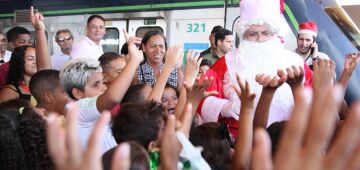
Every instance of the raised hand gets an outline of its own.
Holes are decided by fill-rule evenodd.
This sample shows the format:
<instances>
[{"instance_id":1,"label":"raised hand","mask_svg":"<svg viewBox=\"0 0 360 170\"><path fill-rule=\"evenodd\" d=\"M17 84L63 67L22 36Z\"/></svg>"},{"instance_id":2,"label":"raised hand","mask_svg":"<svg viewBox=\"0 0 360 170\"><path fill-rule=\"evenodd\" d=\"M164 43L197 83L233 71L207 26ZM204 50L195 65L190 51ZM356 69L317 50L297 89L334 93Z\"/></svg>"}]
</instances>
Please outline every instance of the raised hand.
<instances>
[{"instance_id":1,"label":"raised hand","mask_svg":"<svg viewBox=\"0 0 360 170\"><path fill-rule=\"evenodd\" d=\"M333 81L335 76L335 68L336 66L334 61L330 60L319 59L318 61L313 63L313 70L314 68L313 77L313 84L314 94L315 96L318 92L316 91L320 91L325 88L333 85Z\"/></svg>"},{"instance_id":2,"label":"raised hand","mask_svg":"<svg viewBox=\"0 0 360 170\"><path fill-rule=\"evenodd\" d=\"M236 75L238 86L234 86L234 88L237 94L240 99L241 103L241 109L245 109L245 108L249 109L253 109L254 107L255 100L256 94L253 92L251 92L249 83L245 80L242 80L239 74L237 73Z\"/></svg>"},{"instance_id":3,"label":"raised hand","mask_svg":"<svg viewBox=\"0 0 360 170\"><path fill-rule=\"evenodd\" d=\"M144 55L141 49L140 51L139 48L136 46L141 44L142 39L137 37L130 37L125 29L123 29L123 32L125 39L128 44L128 48L130 59L134 59L140 63L141 62L144 60Z\"/></svg>"},{"instance_id":4,"label":"raised hand","mask_svg":"<svg viewBox=\"0 0 360 170\"><path fill-rule=\"evenodd\" d=\"M171 68L180 67L182 67L181 66L183 59L183 46L180 44L173 46L167 49L169 50L166 51L165 60L165 65L167 65L171 67Z\"/></svg>"},{"instance_id":5,"label":"raised hand","mask_svg":"<svg viewBox=\"0 0 360 170\"><path fill-rule=\"evenodd\" d=\"M257 75L256 74L255 81L257 82L261 85L262 85L264 89L275 90L283 84L286 80L286 75L284 74L281 75L281 77L276 76L272 76L262 73Z\"/></svg>"},{"instance_id":6,"label":"raised hand","mask_svg":"<svg viewBox=\"0 0 360 170\"><path fill-rule=\"evenodd\" d=\"M200 63L201 65L202 58L199 58L199 56L194 56L194 51L191 50L187 52L186 57L186 63L184 73L184 81L188 83L188 85L192 86L196 78L199 71Z\"/></svg>"},{"instance_id":7,"label":"raised hand","mask_svg":"<svg viewBox=\"0 0 360 170\"><path fill-rule=\"evenodd\" d=\"M292 66L291 68L287 68L286 70L286 74L283 70L278 70L278 76L283 77L287 76L286 77L286 83L293 89L298 87L302 87L303 85L304 76L305 72L303 68L304 67L300 67Z\"/></svg>"},{"instance_id":8,"label":"raised hand","mask_svg":"<svg viewBox=\"0 0 360 170\"><path fill-rule=\"evenodd\" d=\"M351 76L352 73L355 69L359 61L360 57L360 52L356 53L354 53L346 55L346 59L344 65L344 70L347 70Z\"/></svg>"},{"instance_id":9,"label":"raised hand","mask_svg":"<svg viewBox=\"0 0 360 170\"><path fill-rule=\"evenodd\" d=\"M235 154L233 164L233 169L248 169L250 162L250 158L252 145L253 131L253 112L256 94L251 91L249 84L246 80L242 80L239 74L236 74L237 81L239 86L234 86L234 88L241 101L240 115L240 119L238 125L238 136L236 137L235 148Z\"/></svg>"},{"instance_id":10,"label":"raised hand","mask_svg":"<svg viewBox=\"0 0 360 170\"><path fill-rule=\"evenodd\" d=\"M341 85L346 88L348 84L348 82L352 74L355 69L360 58L360 52L356 53L346 55L346 59L344 65L344 69L340 78L339 81Z\"/></svg>"},{"instance_id":11,"label":"raised hand","mask_svg":"<svg viewBox=\"0 0 360 170\"><path fill-rule=\"evenodd\" d=\"M176 123L174 115L170 115L167 119L166 128L165 128L163 137L162 137L160 154L163 155L160 157L161 161L161 165L162 169L176 170L177 168L177 163L179 159L179 155L182 147L178 140L177 140L175 132Z\"/></svg>"},{"instance_id":12,"label":"raised hand","mask_svg":"<svg viewBox=\"0 0 360 170\"><path fill-rule=\"evenodd\" d=\"M32 24L36 31L37 30L45 30L44 18L42 14L39 12L34 12L34 10L33 6L31 6L30 11L30 20Z\"/></svg>"},{"instance_id":13,"label":"raised hand","mask_svg":"<svg viewBox=\"0 0 360 170\"><path fill-rule=\"evenodd\" d=\"M201 81L196 81L194 85L190 85L190 83L184 82L184 86L186 90L187 97L187 101L193 103L199 104L202 99L207 97L211 95L216 95L219 93L216 91L206 91L206 88L210 85L213 80L213 77L210 77L210 79L207 77L203 77L205 78ZM196 107L194 108L197 108L197 104Z\"/></svg>"}]
</instances>

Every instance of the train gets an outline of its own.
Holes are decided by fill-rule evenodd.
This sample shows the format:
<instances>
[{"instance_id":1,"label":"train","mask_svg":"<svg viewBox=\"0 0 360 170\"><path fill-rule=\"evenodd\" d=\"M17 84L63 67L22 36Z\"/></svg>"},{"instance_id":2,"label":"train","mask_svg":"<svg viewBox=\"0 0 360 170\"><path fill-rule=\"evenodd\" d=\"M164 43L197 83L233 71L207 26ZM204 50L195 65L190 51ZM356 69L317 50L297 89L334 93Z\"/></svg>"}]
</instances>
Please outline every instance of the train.
<instances>
[{"instance_id":1,"label":"train","mask_svg":"<svg viewBox=\"0 0 360 170\"><path fill-rule=\"evenodd\" d=\"M13 0L0 1L0 30L6 31L15 25L27 27L34 35L34 30L31 25L28 18L29 7L33 6L45 16L46 33L50 52L54 53L60 50L55 41L56 30L68 28L74 34L75 42L80 40L85 35L86 19L93 14L98 14L104 17L106 21L106 34L102 41L104 51L119 53L125 40L121 29L125 29L132 36L141 37L147 30L157 29L163 32L166 37L168 46L180 43L184 45L185 50L192 49L199 51L209 48L209 34L214 26L221 25L230 30L234 31L234 36L239 39L234 30L240 17L239 0L140 0L134 1L102 0L74 0L70 1L60 0L49 0L45 1L35 0L31 1ZM319 50L328 54L337 63L337 77L340 77L343 66L345 54L360 51L360 18L357 13L360 9L360 2L353 0L281 0L284 4L283 18L287 25L288 33L284 35L285 47L291 50L295 50L298 24L307 21L315 21L319 27L319 35L317 39ZM360 98L360 93L358 89L360 81L360 70L358 67L350 81L346 96L348 103ZM352 3L343 4L348 1Z\"/></svg>"}]
</instances>

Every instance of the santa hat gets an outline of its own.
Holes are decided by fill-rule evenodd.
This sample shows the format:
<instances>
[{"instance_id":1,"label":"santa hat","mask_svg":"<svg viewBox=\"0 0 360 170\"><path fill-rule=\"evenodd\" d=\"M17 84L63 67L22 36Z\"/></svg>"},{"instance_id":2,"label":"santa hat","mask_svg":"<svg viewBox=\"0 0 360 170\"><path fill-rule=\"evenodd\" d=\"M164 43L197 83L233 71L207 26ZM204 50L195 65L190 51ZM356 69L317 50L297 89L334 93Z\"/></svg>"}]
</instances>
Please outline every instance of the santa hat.
<instances>
[{"instance_id":1,"label":"santa hat","mask_svg":"<svg viewBox=\"0 0 360 170\"><path fill-rule=\"evenodd\" d=\"M283 1L284 0L241 0L240 3L240 18L237 23L238 27L234 31L238 32L238 36L242 37L244 32L248 29L248 26L256 24L257 25L269 24L274 30L278 32L283 27L282 24L281 12Z\"/></svg>"},{"instance_id":2,"label":"santa hat","mask_svg":"<svg viewBox=\"0 0 360 170\"><path fill-rule=\"evenodd\" d=\"M315 37L317 36L318 29L316 23L314 22L304 22L306 23L302 23L299 25L299 29L298 34L302 33L309 34Z\"/></svg>"}]
</instances>

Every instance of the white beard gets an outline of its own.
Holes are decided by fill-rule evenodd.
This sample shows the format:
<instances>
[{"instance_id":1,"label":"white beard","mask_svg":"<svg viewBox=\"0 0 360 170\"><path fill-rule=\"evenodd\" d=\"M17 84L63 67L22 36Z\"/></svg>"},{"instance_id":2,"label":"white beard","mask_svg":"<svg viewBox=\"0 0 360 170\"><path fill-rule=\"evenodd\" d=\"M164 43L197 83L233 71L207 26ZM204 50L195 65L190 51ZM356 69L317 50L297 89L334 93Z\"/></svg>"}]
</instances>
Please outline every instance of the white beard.
<instances>
[{"instance_id":1,"label":"white beard","mask_svg":"<svg viewBox=\"0 0 360 170\"><path fill-rule=\"evenodd\" d=\"M255 77L257 74L264 73L271 75L276 76L278 69L282 69L289 68L293 65L303 67L304 63L301 57L295 53L285 49L278 40L270 40L262 43L245 41L241 42L239 49L233 51L226 55L225 58L228 70L225 76L223 92L224 90L224 96L230 100L238 102L238 106L234 105L233 111L239 114L240 102L238 97L231 86L237 83L236 78L236 73L239 73L242 79L245 79L249 82L251 90L256 93L256 104L257 104L263 87L255 81ZM287 120L290 116L291 111L293 107L293 98L291 90L288 84L284 83L281 87L278 88L274 96L270 109L268 124L268 126L272 123L278 121Z\"/></svg>"}]
</instances>

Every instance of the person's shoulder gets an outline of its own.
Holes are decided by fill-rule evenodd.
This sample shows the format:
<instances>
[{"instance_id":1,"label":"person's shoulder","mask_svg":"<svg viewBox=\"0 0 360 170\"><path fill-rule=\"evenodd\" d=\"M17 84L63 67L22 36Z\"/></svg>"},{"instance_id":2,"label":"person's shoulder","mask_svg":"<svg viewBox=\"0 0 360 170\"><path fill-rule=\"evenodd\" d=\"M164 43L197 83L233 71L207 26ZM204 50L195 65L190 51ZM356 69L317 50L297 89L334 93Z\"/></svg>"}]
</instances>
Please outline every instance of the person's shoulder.
<instances>
[{"instance_id":1,"label":"person's shoulder","mask_svg":"<svg viewBox=\"0 0 360 170\"><path fill-rule=\"evenodd\" d=\"M98 97L98 96L94 97L88 98L83 98L81 99L76 101L76 103L79 107L80 108L93 108L95 107L96 109L96 104Z\"/></svg>"},{"instance_id":2,"label":"person's shoulder","mask_svg":"<svg viewBox=\"0 0 360 170\"><path fill-rule=\"evenodd\" d=\"M200 53L200 57L204 56L212 52L210 51L211 47L201 52Z\"/></svg>"}]
</instances>

